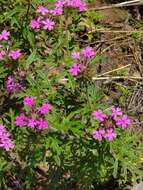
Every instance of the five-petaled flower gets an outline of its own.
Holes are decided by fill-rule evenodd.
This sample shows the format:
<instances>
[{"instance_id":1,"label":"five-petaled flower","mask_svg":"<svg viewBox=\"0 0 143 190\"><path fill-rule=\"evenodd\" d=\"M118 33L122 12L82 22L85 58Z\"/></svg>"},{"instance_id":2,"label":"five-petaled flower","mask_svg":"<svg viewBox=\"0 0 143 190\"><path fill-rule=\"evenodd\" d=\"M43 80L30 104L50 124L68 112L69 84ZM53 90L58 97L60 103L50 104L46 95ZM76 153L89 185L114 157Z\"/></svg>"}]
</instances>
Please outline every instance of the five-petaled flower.
<instances>
[{"instance_id":1,"label":"five-petaled flower","mask_svg":"<svg viewBox=\"0 0 143 190\"><path fill-rule=\"evenodd\" d=\"M80 59L80 52L76 51L72 53L72 58L76 59Z\"/></svg>"},{"instance_id":2,"label":"five-petaled flower","mask_svg":"<svg viewBox=\"0 0 143 190\"><path fill-rule=\"evenodd\" d=\"M81 68L80 64L74 63L70 69L70 72L72 76L76 76L81 72Z\"/></svg>"},{"instance_id":3,"label":"five-petaled flower","mask_svg":"<svg viewBox=\"0 0 143 190\"><path fill-rule=\"evenodd\" d=\"M9 40L10 34L10 32L5 30L3 30L0 34L0 41L3 40L7 40L5 41Z\"/></svg>"},{"instance_id":4,"label":"five-petaled flower","mask_svg":"<svg viewBox=\"0 0 143 190\"><path fill-rule=\"evenodd\" d=\"M22 54L20 49L14 49L16 50L11 50L9 53L9 58L10 56L13 60L17 60L20 56L21 57Z\"/></svg>"},{"instance_id":5,"label":"five-petaled flower","mask_svg":"<svg viewBox=\"0 0 143 190\"><path fill-rule=\"evenodd\" d=\"M123 126L121 127L123 128L127 128L130 124L131 126L131 121L128 117L127 115L123 115L123 117L122 118L118 120L116 124L119 125Z\"/></svg>"},{"instance_id":6,"label":"five-petaled flower","mask_svg":"<svg viewBox=\"0 0 143 190\"><path fill-rule=\"evenodd\" d=\"M41 114L49 113L51 111L52 107L52 105L48 103L43 103L41 107L38 109Z\"/></svg>"},{"instance_id":7,"label":"five-petaled flower","mask_svg":"<svg viewBox=\"0 0 143 190\"><path fill-rule=\"evenodd\" d=\"M53 30L54 26L55 26L55 22L48 18L47 19L42 21L43 25L43 27L45 30L49 30L49 31Z\"/></svg>"},{"instance_id":8,"label":"five-petaled flower","mask_svg":"<svg viewBox=\"0 0 143 190\"><path fill-rule=\"evenodd\" d=\"M26 122L26 118L27 119L25 115L19 115L18 117L17 115L15 122L16 126L24 126Z\"/></svg>"},{"instance_id":9,"label":"five-petaled flower","mask_svg":"<svg viewBox=\"0 0 143 190\"><path fill-rule=\"evenodd\" d=\"M31 107L35 104L35 100L34 102L35 98L31 96L28 96L24 98L24 105Z\"/></svg>"},{"instance_id":10,"label":"five-petaled flower","mask_svg":"<svg viewBox=\"0 0 143 190\"><path fill-rule=\"evenodd\" d=\"M105 118L107 118L107 115L102 112L101 110L96 110L98 111L94 111L92 114L92 115L94 118L95 119L102 121L104 121Z\"/></svg>"},{"instance_id":11,"label":"five-petaled flower","mask_svg":"<svg viewBox=\"0 0 143 190\"><path fill-rule=\"evenodd\" d=\"M41 26L41 21L40 16L39 18L31 20L31 21L30 25L32 29L39 29Z\"/></svg>"},{"instance_id":12,"label":"five-petaled flower","mask_svg":"<svg viewBox=\"0 0 143 190\"><path fill-rule=\"evenodd\" d=\"M84 54L85 59L89 59L93 57L95 54L95 52L93 48L89 46L85 48L82 50L83 56Z\"/></svg>"},{"instance_id":13,"label":"five-petaled flower","mask_svg":"<svg viewBox=\"0 0 143 190\"><path fill-rule=\"evenodd\" d=\"M37 12L43 14L41 15L46 15L49 11L46 7L39 5L37 9Z\"/></svg>"}]
</instances>

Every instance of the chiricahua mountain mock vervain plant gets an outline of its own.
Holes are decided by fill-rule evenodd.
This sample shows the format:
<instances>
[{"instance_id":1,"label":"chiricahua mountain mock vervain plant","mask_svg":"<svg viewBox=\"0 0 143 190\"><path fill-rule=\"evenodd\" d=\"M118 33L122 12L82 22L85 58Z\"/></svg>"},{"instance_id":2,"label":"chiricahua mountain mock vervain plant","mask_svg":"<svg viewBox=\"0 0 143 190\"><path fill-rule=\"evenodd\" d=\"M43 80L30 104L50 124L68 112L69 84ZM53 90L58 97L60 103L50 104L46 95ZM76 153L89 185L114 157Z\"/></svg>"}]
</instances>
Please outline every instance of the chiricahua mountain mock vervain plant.
<instances>
[{"instance_id":1,"label":"chiricahua mountain mock vervain plant","mask_svg":"<svg viewBox=\"0 0 143 190\"><path fill-rule=\"evenodd\" d=\"M36 190L40 189L45 190L88 190L97 189L107 182L116 181L120 187L126 183L130 183L138 176L143 176L141 171L142 165L141 160L143 148L141 142L142 138L141 134L132 132L132 129L135 125L134 119L128 113L123 106L115 102L115 105L107 103L103 100L105 96L104 91L100 85L95 83L92 79L92 71L96 71L96 63L104 58L98 52L94 45L97 38L88 38L86 28L81 29L79 24L83 18L88 17L88 4L92 1L74 0L28 0L11 0L7 1L3 0L0 3L1 7L0 26L0 86L1 90L0 95L1 99L0 106L0 189L5 190ZM80 40L80 33L87 37Z\"/></svg>"}]
</instances>

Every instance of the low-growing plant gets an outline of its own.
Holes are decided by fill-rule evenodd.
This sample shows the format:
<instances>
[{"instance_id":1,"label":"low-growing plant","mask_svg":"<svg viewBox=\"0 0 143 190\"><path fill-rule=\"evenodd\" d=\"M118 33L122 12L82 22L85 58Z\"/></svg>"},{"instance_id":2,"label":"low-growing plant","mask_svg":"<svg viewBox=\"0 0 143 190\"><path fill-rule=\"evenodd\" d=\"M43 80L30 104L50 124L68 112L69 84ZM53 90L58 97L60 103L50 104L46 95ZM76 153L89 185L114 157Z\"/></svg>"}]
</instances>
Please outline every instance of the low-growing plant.
<instances>
[{"instance_id":1,"label":"low-growing plant","mask_svg":"<svg viewBox=\"0 0 143 190\"><path fill-rule=\"evenodd\" d=\"M76 39L79 31L78 24L88 8L87 4L81 0L58 0L54 3L53 1L40 1L36 0L30 1L15 1L11 0L7 2L1 1L3 8L1 19L2 29L0 35L0 82L1 88L4 93L1 107L0 132L0 189L36 189L41 188L47 190L71 189L88 190L95 189L107 182L114 179L121 185L134 179L138 176L142 176L141 167L141 161L143 148L141 142L142 139L141 134L133 133L131 129L135 124L133 119L124 111L116 105L103 104L104 92L96 84L92 79L92 72L96 70L96 62L102 58L96 51L94 45L83 41L78 43ZM90 20L91 14L86 14L86 18L87 16ZM94 17L98 17L97 12Z\"/></svg>"}]
</instances>

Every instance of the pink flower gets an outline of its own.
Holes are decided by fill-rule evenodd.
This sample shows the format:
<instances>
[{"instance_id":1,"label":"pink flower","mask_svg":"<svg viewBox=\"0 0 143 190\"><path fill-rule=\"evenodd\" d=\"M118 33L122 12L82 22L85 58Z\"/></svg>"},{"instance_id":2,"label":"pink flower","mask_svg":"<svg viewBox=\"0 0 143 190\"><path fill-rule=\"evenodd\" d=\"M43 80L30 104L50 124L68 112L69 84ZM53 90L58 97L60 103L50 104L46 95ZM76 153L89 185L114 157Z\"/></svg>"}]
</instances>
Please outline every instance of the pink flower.
<instances>
[{"instance_id":1,"label":"pink flower","mask_svg":"<svg viewBox=\"0 0 143 190\"><path fill-rule=\"evenodd\" d=\"M98 130L95 130L92 134L93 138L97 140L102 140L103 137L102 136Z\"/></svg>"},{"instance_id":2,"label":"pink flower","mask_svg":"<svg viewBox=\"0 0 143 190\"><path fill-rule=\"evenodd\" d=\"M16 79L16 77L12 75L9 75L6 81L5 80L5 85L8 92L9 93L14 93L19 92L24 90L25 86L24 85L23 78L21 76Z\"/></svg>"},{"instance_id":3,"label":"pink flower","mask_svg":"<svg viewBox=\"0 0 143 190\"><path fill-rule=\"evenodd\" d=\"M102 110L98 110L94 112L93 111L92 116L95 117L93 118L101 121L105 121L103 120L107 118L107 117L108 116L101 111Z\"/></svg>"},{"instance_id":4,"label":"pink flower","mask_svg":"<svg viewBox=\"0 0 143 190\"><path fill-rule=\"evenodd\" d=\"M123 128L127 128L130 124L131 126L131 121L128 117L127 115L123 115L123 117L122 118L118 120L116 124L119 125L123 126L121 127Z\"/></svg>"},{"instance_id":5,"label":"pink flower","mask_svg":"<svg viewBox=\"0 0 143 190\"><path fill-rule=\"evenodd\" d=\"M73 52L72 54L72 58L76 59L80 59L80 52Z\"/></svg>"},{"instance_id":6,"label":"pink flower","mask_svg":"<svg viewBox=\"0 0 143 190\"><path fill-rule=\"evenodd\" d=\"M112 127L111 129L107 129L106 131L105 138L110 141L112 141L115 137L116 139L116 134L113 130Z\"/></svg>"},{"instance_id":7,"label":"pink flower","mask_svg":"<svg viewBox=\"0 0 143 190\"><path fill-rule=\"evenodd\" d=\"M7 152L8 151L14 148L14 144L12 143L11 139L10 139L5 136L2 138L1 139L0 147L4 148Z\"/></svg>"},{"instance_id":8,"label":"pink flower","mask_svg":"<svg viewBox=\"0 0 143 190\"><path fill-rule=\"evenodd\" d=\"M63 10L65 3L64 1L58 0L57 2L56 0L55 7L54 9L50 11L51 14L55 16L56 15L61 15L63 12Z\"/></svg>"},{"instance_id":9,"label":"pink flower","mask_svg":"<svg viewBox=\"0 0 143 190\"><path fill-rule=\"evenodd\" d=\"M27 126L30 128L35 128L37 124L37 122L34 118L30 118L29 117Z\"/></svg>"},{"instance_id":10,"label":"pink flower","mask_svg":"<svg viewBox=\"0 0 143 190\"><path fill-rule=\"evenodd\" d=\"M39 18L31 20L31 21L30 25L32 29L39 29L41 25L41 18L39 16Z\"/></svg>"},{"instance_id":11,"label":"pink flower","mask_svg":"<svg viewBox=\"0 0 143 190\"><path fill-rule=\"evenodd\" d=\"M31 107L33 106L35 102L34 103L35 98L33 97L28 96L24 98L24 105Z\"/></svg>"},{"instance_id":12,"label":"pink flower","mask_svg":"<svg viewBox=\"0 0 143 190\"><path fill-rule=\"evenodd\" d=\"M41 15L46 15L49 11L46 7L40 5L39 7L38 5L37 12L43 14Z\"/></svg>"},{"instance_id":13,"label":"pink flower","mask_svg":"<svg viewBox=\"0 0 143 190\"><path fill-rule=\"evenodd\" d=\"M10 57L14 60L18 59L22 54L20 49L14 49L16 50L11 50L9 53L9 57Z\"/></svg>"},{"instance_id":14,"label":"pink flower","mask_svg":"<svg viewBox=\"0 0 143 190\"><path fill-rule=\"evenodd\" d=\"M50 11L51 14L55 16L58 15L62 15L63 13L63 8L61 8L55 7L54 9Z\"/></svg>"},{"instance_id":15,"label":"pink flower","mask_svg":"<svg viewBox=\"0 0 143 190\"><path fill-rule=\"evenodd\" d=\"M87 9L86 4L84 1L80 0L66 0L67 6L74 8L77 8L81 11L85 11Z\"/></svg>"},{"instance_id":16,"label":"pink flower","mask_svg":"<svg viewBox=\"0 0 143 190\"><path fill-rule=\"evenodd\" d=\"M43 103L45 104L41 104L43 105L38 109L41 114L49 113L51 111L52 107L52 105L48 103Z\"/></svg>"},{"instance_id":17,"label":"pink flower","mask_svg":"<svg viewBox=\"0 0 143 190\"><path fill-rule=\"evenodd\" d=\"M42 22L44 26L43 27L46 31L48 28L49 31L53 30L54 26L55 26L55 22L48 18L46 20L42 21Z\"/></svg>"},{"instance_id":18,"label":"pink flower","mask_svg":"<svg viewBox=\"0 0 143 190\"><path fill-rule=\"evenodd\" d=\"M5 127L4 125L0 125L0 136L1 136L6 132Z\"/></svg>"},{"instance_id":19,"label":"pink flower","mask_svg":"<svg viewBox=\"0 0 143 190\"><path fill-rule=\"evenodd\" d=\"M16 126L24 126L26 124L26 120L27 120L26 116L22 115L18 116L17 115L15 122Z\"/></svg>"},{"instance_id":20,"label":"pink flower","mask_svg":"<svg viewBox=\"0 0 143 190\"><path fill-rule=\"evenodd\" d=\"M74 63L70 69L70 74L71 72L72 76L77 76L81 71L81 69L80 64Z\"/></svg>"},{"instance_id":21,"label":"pink flower","mask_svg":"<svg viewBox=\"0 0 143 190\"><path fill-rule=\"evenodd\" d=\"M105 133L105 129L100 129L98 130L99 134L104 135Z\"/></svg>"},{"instance_id":22,"label":"pink flower","mask_svg":"<svg viewBox=\"0 0 143 190\"><path fill-rule=\"evenodd\" d=\"M37 121L39 131L40 130L48 128L48 123L45 119L41 118L38 120Z\"/></svg>"},{"instance_id":23,"label":"pink flower","mask_svg":"<svg viewBox=\"0 0 143 190\"><path fill-rule=\"evenodd\" d=\"M92 47L88 46L89 47L84 48L82 51L85 58L85 59L89 59L93 57L95 54L95 53Z\"/></svg>"},{"instance_id":24,"label":"pink flower","mask_svg":"<svg viewBox=\"0 0 143 190\"><path fill-rule=\"evenodd\" d=\"M10 32L6 31L7 30L3 30L0 34L0 40L6 40L7 41L8 40L10 36Z\"/></svg>"},{"instance_id":25,"label":"pink flower","mask_svg":"<svg viewBox=\"0 0 143 190\"><path fill-rule=\"evenodd\" d=\"M8 133L4 125L0 125L0 147L4 148L7 152L8 151L14 148L14 145L11 139L10 138L10 133Z\"/></svg>"},{"instance_id":26,"label":"pink flower","mask_svg":"<svg viewBox=\"0 0 143 190\"><path fill-rule=\"evenodd\" d=\"M0 60L1 60L5 57L6 53L6 52L2 50L1 52L0 50Z\"/></svg>"},{"instance_id":27,"label":"pink flower","mask_svg":"<svg viewBox=\"0 0 143 190\"><path fill-rule=\"evenodd\" d=\"M88 10L87 9L87 6L85 2L80 2L82 3L79 3L78 7L81 12L84 11Z\"/></svg>"},{"instance_id":28,"label":"pink flower","mask_svg":"<svg viewBox=\"0 0 143 190\"><path fill-rule=\"evenodd\" d=\"M120 108L116 107L112 107L111 112L112 110L112 114L111 114L115 121L119 120L118 119L118 116L122 116L123 113L122 112Z\"/></svg>"},{"instance_id":29,"label":"pink flower","mask_svg":"<svg viewBox=\"0 0 143 190\"><path fill-rule=\"evenodd\" d=\"M59 8L63 8L66 2L62 0L57 0L55 4L55 7Z\"/></svg>"}]
</instances>

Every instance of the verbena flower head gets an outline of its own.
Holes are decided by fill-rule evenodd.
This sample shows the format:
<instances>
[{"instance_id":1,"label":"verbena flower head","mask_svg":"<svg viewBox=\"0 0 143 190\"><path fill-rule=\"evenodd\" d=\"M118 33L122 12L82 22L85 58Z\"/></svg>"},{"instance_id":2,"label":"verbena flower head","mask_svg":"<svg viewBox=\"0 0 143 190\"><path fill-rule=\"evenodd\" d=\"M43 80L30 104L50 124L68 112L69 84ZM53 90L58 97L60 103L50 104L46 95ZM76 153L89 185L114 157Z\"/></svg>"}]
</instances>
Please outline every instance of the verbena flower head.
<instances>
[{"instance_id":1,"label":"verbena flower head","mask_svg":"<svg viewBox=\"0 0 143 190\"><path fill-rule=\"evenodd\" d=\"M76 59L80 59L80 52L77 51L72 53L72 58Z\"/></svg>"},{"instance_id":2,"label":"verbena flower head","mask_svg":"<svg viewBox=\"0 0 143 190\"><path fill-rule=\"evenodd\" d=\"M70 69L70 72L72 76L76 76L81 72L81 68L80 64L74 63Z\"/></svg>"},{"instance_id":3,"label":"verbena flower head","mask_svg":"<svg viewBox=\"0 0 143 190\"><path fill-rule=\"evenodd\" d=\"M9 58L10 56L13 60L17 60L20 56L21 57L22 54L20 49L14 49L16 50L11 50L9 53Z\"/></svg>"},{"instance_id":4,"label":"verbena flower head","mask_svg":"<svg viewBox=\"0 0 143 190\"><path fill-rule=\"evenodd\" d=\"M95 54L94 49L91 47L89 46L85 48L82 50L83 55L85 59L88 59L92 58Z\"/></svg>"},{"instance_id":5,"label":"verbena flower head","mask_svg":"<svg viewBox=\"0 0 143 190\"><path fill-rule=\"evenodd\" d=\"M5 41L9 40L10 34L10 32L5 30L3 30L0 34L0 41L3 40L7 40Z\"/></svg>"},{"instance_id":6,"label":"verbena flower head","mask_svg":"<svg viewBox=\"0 0 143 190\"><path fill-rule=\"evenodd\" d=\"M53 30L54 26L55 26L55 22L48 18L46 18L46 19L42 21L43 27L45 30L49 30L49 31Z\"/></svg>"},{"instance_id":7,"label":"verbena flower head","mask_svg":"<svg viewBox=\"0 0 143 190\"><path fill-rule=\"evenodd\" d=\"M31 107L35 104L35 98L31 96L26 96L28 97L25 97L23 102L24 104L25 105Z\"/></svg>"},{"instance_id":8,"label":"verbena flower head","mask_svg":"<svg viewBox=\"0 0 143 190\"><path fill-rule=\"evenodd\" d=\"M41 26L41 19L39 18L38 18L31 20L31 21L30 25L32 29L39 29Z\"/></svg>"},{"instance_id":9,"label":"verbena flower head","mask_svg":"<svg viewBox=\"0 0 143 190\"><path fill-rule=\"evenodd\" d=\"M31 21L30 25L32 29L39 29L42 25L45 30L49 30L50 31L54 29L55 23L54 21L49 18L47 18L47 14L49 13L53 15L53 16L57 16L63 14L64 10L64 7L67 7L79 9L79 11L85 11L87 8L86 3L82 0L57 0L54 5L54 8L50 10L48 10L45 6L39 5L36 11L36 12L41 14L42 17L40 18L31 20Z\"/></svg>"},{"instance_id":10,"label":"verbena flower head","mask_svg":"<svg viewBox=\"0 0 143 190\"><path fill-rule=\"evenodd\" d=\"M7 151L8 151L14 148L14 145L10 137L10 132L9 134L4 125L0 125L0 147L6 150Z\"/></svg>"},{"instance_id":11,"label":"verbena flower head","mask_svg":"<svg viewBox=\"0 0 143 190\"><path fill-rule=\"evenodd\" d=\"M41 114L45 114L50 112L52 108L52 105L48 103L43 103L45 104L41 104L43 105L38 109Z\"/></svg>"},{"instance_id":12,"label":"verbena flower head","mask_svg":"<svg viewBox=\"0 0 143 190\"><path fill-rule=\"evenodd\" d=\"M41 15L46 15L49 11L46 7L39 5L37 9L37 12L43 14Z\"/></svg>"},{"instance_id":13,"label":"verbena flower head","mask_svg":"<svg viewBox=\"0 0 143 190\"><path fill-rule=\"evenodd\" d=\"M94 112L93 111L92 115L94 118L95 119L102 121L106 118L107 118L107 115L102 112L101 110L98 110Z\"/></svg>"},{"instance_id":14,"label":"verbena flower head","mask_svg":"<svg viewBox=\"0 0 143 190\"><path fill-rule=\"evenodd\" d=\"M128 117L127 115L123 115L123 113L119 107L112 107L111 111L112 112L107 115L105 114L100 110L98 110L92 113L93 118L100 121L99 126L103 128L100 128L93 131L92 135L94 139L99 140L105 139L111 141L115 139L117 135L116 130L116 128L121 126L122 128L126 128L130 126L131 125L131 121Z\"/></svg>"},{"instance_id":15,"label":"verbena flower head","mask_svg":"<svg viewBox=\"0 0 143 190\"><path fill-rule=\"evenodd\" d=\"M28 96L23 99L24 105L29 106L31 109L23 111L23 113L16 117L15 120L15 125L18 126L27 126L29 128L39 130L43 130L48 128L48 121L46 120L46 116L43 114L49 113L51 111L52 107L53 106L49 103L43 103L41 107L39 108L36 107L35 101L35 97L29 96Z\"/></svg>"}]
</instances>

